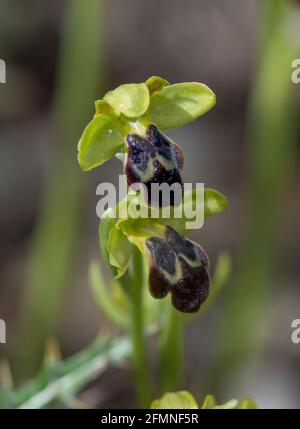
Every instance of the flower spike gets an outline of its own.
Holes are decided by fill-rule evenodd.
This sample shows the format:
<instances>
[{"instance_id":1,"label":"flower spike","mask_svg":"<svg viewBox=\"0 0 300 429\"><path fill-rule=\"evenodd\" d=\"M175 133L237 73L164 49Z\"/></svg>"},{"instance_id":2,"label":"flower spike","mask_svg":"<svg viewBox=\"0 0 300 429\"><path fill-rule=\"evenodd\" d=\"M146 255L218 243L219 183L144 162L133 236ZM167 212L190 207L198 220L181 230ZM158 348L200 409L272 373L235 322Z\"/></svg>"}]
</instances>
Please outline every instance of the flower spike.
<instances>
[{"instance_id":1,"label":"flower spike","mask_svg":"<svg viewBox=\"0 0 300 429\"><path fill-rule=\"evenodd\" d=\"M143 184L147 190L146 199L139 206L157 207L157 218L137 219L132 215L124 218L117 213L121 206L135 199L129 195L120 203L114 216L109 213L102 218L99 231L100 247L105 260L111 268L116 278L122 277L129 266L134 246L138 247L148 261L149 269L149 290L153 297L162 298L171 293L173 306L181 312L191 313L197 311L208 296L210 284L207 254L200 246L184 236L191 219L184 210L181 217L176 216L175 209L185 206L190 208L189 212L193 212L192 208L199 192L204 192L204 218L221 211L227 206L227 199L215 190L197 190L184 194L182 176L184 157L181 149L160 131L186 125L212 109L216 102L215 94L206 85L195 82L171 84L163 78L152 76L143 83L124 84L106 93L102 99L95 102L96 111L94 117L84 130L78 145L78 158L81 168L85 171L91 170L116 156L123 162L128 184L136 191ZM168 217L161 216L166 202L163 199L163 184L172 186L166 206L172 206ZM152 185L158 185L154 194ZM199 219L195 212L195 223ZM184 197L178 202L178 196Z\"/></svg>"}]
</instances>

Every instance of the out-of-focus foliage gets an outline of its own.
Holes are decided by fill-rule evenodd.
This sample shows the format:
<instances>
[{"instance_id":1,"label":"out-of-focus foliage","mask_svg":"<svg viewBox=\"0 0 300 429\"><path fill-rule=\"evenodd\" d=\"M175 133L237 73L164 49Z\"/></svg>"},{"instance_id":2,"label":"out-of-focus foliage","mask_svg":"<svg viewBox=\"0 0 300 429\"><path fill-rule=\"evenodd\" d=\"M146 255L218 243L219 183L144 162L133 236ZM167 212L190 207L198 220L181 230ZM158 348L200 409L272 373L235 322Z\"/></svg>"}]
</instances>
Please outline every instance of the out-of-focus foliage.
<instances>
[{"instance_id":1,"label":"out-of-focus foliage","mask_svg":"<svg viewBox=\"0 0 300 429\"><path fill-rule=\"evenodd\" d=\"M95 98L99 87L102 83L102 56L104 52L102 45L102 17L104 0L90 0L88 5L80 0L66 1L65 15L62 29L56 88L52 112L53 123L59 143L56 147L56 152L48 171L41 197L39 214L30 246L26 284L21 312L20 329L18 336L19 351L18 356L22 357L19 364L24 374L38 368L43 349L45 337L54 335L61 319L64 293L73 264L75 251L80 235L80 218L82 213L85 182L81 176L74 158L74 145L90 112L90 105ZM83 75L89 77L85 79L84 90L78 91L82 84Z\"/></svg>"},{"instance_id":2,"label":"out-of-focus foliage","mask_svg":"<svg viewBox=\"0 0 300 429\"><path fill-rule=\"evenodd\" d=\"M151 409L198 409L197 403L193 396L187 391L180 391L175 393L167 393L162 396L162 398L154 400L151 405Z\"/></svg>"},{"instance_id":3,"label":"out-of-focus foliage","mask_svg":"<svg viewBox=\"0 0 300 429\"><path fill-rule=\"evenodd\" d=\"M207 395L203 402L200 408L192 394L187 391L179 391L175 393L167 393L162 396L162 398L154 400L151 405L151 408L156 409L220 409L254 409L258 408L256 402L251 398L245 398L241 401L234 399L230 400L222 405L218 405L214 396L212 395Z\"/></svg>"},{"instance_id":4,"label":"out-of-focus foliage","mask_svg":"<svg viewBox=\"0 0 300 429\"><path fill-rule=\"evenodd\" d=\"M236 271L233 287L224 304L224 317L221 321L220 334L216 343L220 345L219 352L218 372L215 367L213 371L216 380L221 379L224 383L225 373L230 373L237 363L248 358L263 345L264 333L271 328L265 325L266 308L275 295L274 290L278 265L277 257L283 249L279 243L283 217L287 207L282 202L284 197L290 190L292 175L295 168L296 150L299 137L299 121L296 101L297 87L291 81L290 66L294 58L299 58L300 50L300 12L292 3L281 0L266 0L260 3L261 23L256 72L250 100L248 139L250 143L247 152L248 163L247 180L247 217L245 230L246 235L241 244L237 258Z\"/></svg>"},{"instance_id":5,"label":"out-of-focus foliage","mask_svg":"<svg viewBox=\"0 0 300 429\"><path fill-rule=\"evenodd\" d=\"M54 402L67 402L69 399L74 398L83 386L100 375L112 365L116 365L124 361L130 356L132 349L132 343L128 337L122 337L113 339L101 337L81 352L63 361L57 360L53 360L51 355L46 354L43 367L36 377L19 389L4 389L0 390L0 408L11 408L32 409L43 408Z\"/></svg>"}]
</instances>

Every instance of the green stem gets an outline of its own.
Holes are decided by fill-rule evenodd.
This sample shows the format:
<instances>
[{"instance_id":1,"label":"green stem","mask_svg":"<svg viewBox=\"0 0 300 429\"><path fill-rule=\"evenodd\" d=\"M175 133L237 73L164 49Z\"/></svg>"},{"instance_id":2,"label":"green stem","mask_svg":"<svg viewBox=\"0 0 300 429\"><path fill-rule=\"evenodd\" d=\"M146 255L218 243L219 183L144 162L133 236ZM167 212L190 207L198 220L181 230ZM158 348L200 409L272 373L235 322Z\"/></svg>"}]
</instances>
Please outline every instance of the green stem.
<instances>
[{"instance_id":1,"label":"green stem","mask_svg":"<svg viewBox=\"0 0 300 429\"><path fill-rule=\"evenodd\" d=\"M164 302L168 305L167 312L167 317L166 324L161 333L159 346L160 352L160 388L162 394L168 391L173 391L178 389L182 380L184 348L184 327L181 314L173 307L170 301Z\"/></svg>"},{"instance_id":2,"label":"green stem","mask_svg":"<svg viewBox=\"0 0 300 429\"><path fill-rule=\"evenodd\" d=\"M133 260L130 290L130 302L131 306L130 310L131 322L131 334L133 350L132 355L132 366L138 402L142 408L149 408L152 397L151 392L151 386L147 358L144 321L143 294L144 280L144 274L142 258L139 252L136 250L133 256Z\"/></svg>"}]
</instances>

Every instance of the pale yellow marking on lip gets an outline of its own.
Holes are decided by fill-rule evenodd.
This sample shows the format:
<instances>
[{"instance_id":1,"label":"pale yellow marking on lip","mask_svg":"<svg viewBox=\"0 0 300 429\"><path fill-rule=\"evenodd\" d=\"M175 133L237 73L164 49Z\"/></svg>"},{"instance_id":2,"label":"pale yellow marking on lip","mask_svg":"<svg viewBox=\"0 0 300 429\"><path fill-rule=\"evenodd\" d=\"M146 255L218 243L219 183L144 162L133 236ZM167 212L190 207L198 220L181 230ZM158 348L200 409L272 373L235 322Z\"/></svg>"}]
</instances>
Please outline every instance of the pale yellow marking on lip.
<instances>
[{"instance_id":1,"label":"pale yellow marking on lip","mask_svg":"<svg viewBox=\"0 0 300 429\"><path fill-rule=\"evenodd\" d=\"M141 179L142 182L146 182L150 180L153 177L154 173L154 161L156 160L164 167L166 171L170 171L177 167L174 159L174 155L172 153L172 158L170 161L165 159L163 156L157 154L154 158L150 158L150 159L147 164L147 168L146 170L142 170L133 163L131 167L134 171Z\"/></svg>"},{"instance_id":2,"label":"pale yellow marking on lip","mask_svg":"<svg viewBox=\"0 0 300 429\"><path fill-rule=\"evenodd\" d=\"M179 262L177 258L176 257L175 274L173 275L170 274L159 266L158 265L158 269L168 282L173 285L175 284L181 279L182 275L182 270Z\"/></svg>"},{"instance_id":3,"label":"pale yellow marking on lip","mask_svg":"<svg viewBox=\"0 0 300 429\"><path fill-rule=\"evenodd\" d=\"M202 266L202 262L201 259L196 256L196 260L192 260L188 258L188 257L181 253L179 253L178 256L180 256L186 263L192 267L197 268L195 267L200 267Z\"/></svg>"}]
</instances>

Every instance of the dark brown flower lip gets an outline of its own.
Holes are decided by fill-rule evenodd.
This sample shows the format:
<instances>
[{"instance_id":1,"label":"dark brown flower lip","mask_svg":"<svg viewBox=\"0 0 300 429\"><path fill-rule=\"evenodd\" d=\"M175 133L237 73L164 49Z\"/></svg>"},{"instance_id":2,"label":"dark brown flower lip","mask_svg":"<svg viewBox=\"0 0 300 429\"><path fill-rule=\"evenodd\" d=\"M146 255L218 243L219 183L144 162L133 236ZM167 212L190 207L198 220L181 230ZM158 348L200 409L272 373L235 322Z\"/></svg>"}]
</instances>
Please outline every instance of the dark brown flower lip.
<instances>
[{"instance_id":1,"label":"dark brown flower lip","mask_svg":"<svg viewBox=\"0 0 300 429\"><path fill-rule=\"evenodd\" d=\"M191 313L198 311L201 305L206 299L208 295L210 286L210 279L208 271L208 258L206 253L202 247L182 236L169 226L166 229L166 238L157 237L147 238L146 243L151 255L151 260L149 276L149 286L152 296L156 298L163 298L170 292L172 296L172 302L175 308L182 312Z\"/></svg>"},{"instance_id":2,"label":"dark brown flower lip","mask_svg":"<svg viewBox=\"0 0 300 429\"><path fill-rule=\"evenodd\" d=\"M151 184L156 183L160 185L165 183L170 186L174 184L179 184L181 188L181 198L183 194L183 182L181 176L181 171L183 167L184 159L183 153L179 146L174 143L159 131L154 125L150 125L147 130L145 137L142 137L135 134L128 134L126 138L128 149L125 165L125 173L127 178L127 182L129 186L140 184L144 184L148 192L148 204L161 207L163 204L161 193L158 196L158 202L151 194ZM181 203L175 200L172 192L170 197L170 206Z\"/></svg>"}]
</instances>

